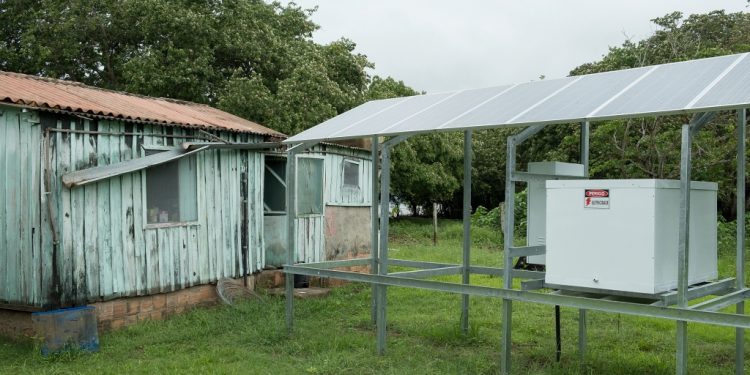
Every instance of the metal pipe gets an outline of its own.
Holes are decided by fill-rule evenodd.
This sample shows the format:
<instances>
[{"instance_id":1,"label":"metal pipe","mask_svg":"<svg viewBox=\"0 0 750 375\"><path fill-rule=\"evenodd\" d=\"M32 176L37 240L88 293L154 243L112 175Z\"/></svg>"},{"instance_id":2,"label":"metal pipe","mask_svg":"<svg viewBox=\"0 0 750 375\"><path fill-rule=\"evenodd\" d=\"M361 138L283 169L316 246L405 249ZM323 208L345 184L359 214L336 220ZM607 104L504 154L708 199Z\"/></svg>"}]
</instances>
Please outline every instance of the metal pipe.
<instances>
[{"instance_id":1,"label":"metal pipe","mask_svg":"<svg viewBox=\"0 0 750 375\"><path fill-rule=\"evenodd\" d=\"M744 289L745 285L744 281L745 241L746 236L745 229L745 194L746 184L745 180L746 168L746 126L747 122L746 113L746 109L743 108L737 111L737 130L738 134L737 147L737 176L736 199L737 208L736 223L736 288L739 290ZM738 375L744 374L744 329L737 328L735 332L736 340L735 365L735 373ZM744 314L746 304L742 301L736 304L736 314Z\"/></svg>"},{"instance_id":2,"label":"metal pipe","mask_svg":"<svg viewBox=\"0 0 750 375\"><path fill-rule=\"evenodd\" d=\"M509 250L513 247L514 229L515 182L511 179L515 169L515 163L516 141L515 137L511 136L507 140L506 170L505 195L505 215L504 252L504 269L511 270L513 266ZM511 371L512 323L512 301L504 298L502 314L503 324L502 337L501 372L508 375ZM512 289L512 272L504 272L503 277L503 287L506 289ZM520 134L525 134L530 131L528 127Z\"/></svg>"},{"instance_id":3,"label":"metal pipe","mask_svg":"<svg viewBox=\"0 0 750 375\"><path fill-rule=\"evenodd\" d=\"M660 307L647 304L593 298L585 296L580 296L532 292L517 290L447 282L406 278L382 275L375 275L345 271L325 269L300 265L295 265L284 271L320 277L328 277L357 282L372 283L384 285L432 290L457 294L466 294L532 303L536 303L566 307L665 319L676 321L685 321L731 327L739 327L750 329L750 316L727 313L704 311L689 309Z\"/></svg>"},{"instance_id":4,"label":"metal pipe","mask_svg":"<svg viewBox=\"0 0 750 375\"><path fill-rule=\"evenodd\" d=\"M464 170L463 193L463 263L462 284L470 284L470 262L471 240L471 207L472 147L472 132L469 130L464 132ZM460 324L462 333L467 335L469 326L469 294L464 294L461 300L461 319Z\"/></svg>"},{"instance_id":5,"label":"metal pipe","mask_svg":"<svg viewBox=\"0 0 750 375\"><path fill-rule=\"evenodd\" d=\"M589 179L590 173L590 124L588 120L581 123L581 163L584 169L584 177ZM580 364L583 372L585 365L586 346L587 342L586 309L579 309L579 335L578 340Z\"/></svg>"},{"instance_id":6,"label":"metal pipe","mask_svg":"<svg viewBox=\"0 0 750 375\"><path fill-rule=\"evenodd\" d=\"M586 326L587 325L586 321L587 309L579 309L579 339L578 343L579 347L579 357L580 363L582 368L585 367L585 360L587 343Z\"/></svg>"},{"instance_id":7,"label":"metal pipe","mask_svg":"<svg viewBox=\"0 0 750 375\"><path fill-rule=\"evenodd\" d=\"M378 191L378 174L379 154L378 150L379 146L378 141L378 137L373 137L371 149L371 264L371 274L378 274L378 212L379 206L377 203ZM372 304L371 319L372 323L375 323L377 318L377 303L378 285L373 284L371 289L372 297L371 306Z\"/></svg>"},{"instance_id":8,"label":"metal pipe","mask_svg":"<svg viewBox=\"0 0 750 375\"><path fill-rule=\"evenodd\" d=\"M687 290L688 292L689 233L690 209L691 175L691 148L692 134L690 124L685 124L682 128L681 156L680 173L680 206L678 252L678 306L686 309L688 305ZM677 374L687 374L687 321L677 321L677 341L676 368Z\"/></svg>"},{"instance_id":9,"label":"metal pipe","mask_svg":"<svg viewBox=\"0 0 750 375\"><path fill-rule=\"evenodd\" d=\"M287 265L295 265L296 241L295 225L296 223L296 205L295 201L296 179L296 158L297 150L290 150L287 156L286 175L287 185L286 183L287 206ZM293 334L294 292L294 273L285 273L286 317L286 323L288 334Z\"/></svg>"},{"instance_id":10,"label":"metal pipe","mask_svg":"<svg viewBox=\"0 0 750 375\"><path fill-rule=\"evenodd\" d=\"M378 275L384 276L388 274L388 256L387 252L388 248L389 210L390 178L390 161L391 146L384 146L382 152L382 164L380 194L380 234L378 262ZM376 328L377 332L377 352L382 356L385 352L386 347L387 287L384 285L380 285L378 292Z\"/></svg>"},{"instance_id":11,"label":"metal pipe","mask_svg":"<svg viewBox=\"0 0 750 375\"><path fill-rule=\"evenodd\" d=\"M589 176L589 166L590 162L589 153L589 147L590 129L590 125L589 121L584 121L581 125L581 163L584 167L584 175L587 179Z\"/></svg>"},{"instance_id":12,"label":"metal pipe","mask_svg":"<svg viewBox=\"0 0 750 375\"><path fill-rule=\"evenodd\" d=\"M555 321L556 355L556 362L560 362L561 356L562 345L561 344L561 325L560 306L555 304Z\"/></svg>"},{"instance_id":13,"label":"metal pipe","mask_svg":"<svg viewBox=\"0 0 750 375\"><path fill-rule=\"evenodd\" d=\"M296 170L297 162L296 157L299 152L314 146L317 142L304 142L289 148L287 156L286 175L287 182L286 186L287 206L287 263L286 267L295 265L296 247ZM286 273L285 278L286 312L286 320L287 330L290 335L293 333L294 303L294 273Z\"/></svg>"}]
</instances>

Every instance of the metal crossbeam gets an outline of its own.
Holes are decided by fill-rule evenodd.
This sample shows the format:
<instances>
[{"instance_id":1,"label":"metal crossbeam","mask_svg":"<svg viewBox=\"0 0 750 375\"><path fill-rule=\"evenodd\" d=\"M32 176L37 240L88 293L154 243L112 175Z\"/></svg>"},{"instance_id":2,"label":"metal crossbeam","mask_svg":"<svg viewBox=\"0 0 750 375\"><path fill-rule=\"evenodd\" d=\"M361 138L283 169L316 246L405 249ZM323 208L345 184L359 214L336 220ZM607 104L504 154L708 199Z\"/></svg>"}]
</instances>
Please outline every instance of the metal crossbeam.
<instances>
[{"instance_id":1,"label":"metal crossbeam","mask_svg":"<svg viewBox=\"0 0 750 375\"><path fill-rule=\"evenodd\" d=\"M522 182L537 181L541 180L544 181L549 180L572 179L584 179L587 177L577 176L571 176L553 175L530 173L531 172L514 171L511 176L511 180L514 182Z\"/></svg>"},{"instance_id":2,"label":"metal crossbeam","mask_svg":"<svg viewBox=\"0 0 750 375\"><path fill-rule=\"evenodd\" d=\"M686 295L687 300L691 300L711 295L723 294L732 289L735 284L735 278L727 278L718 281L689 288ZM668 306L678 303L679 292L676 290L665 293L661 295L661 305Z\"/></svg>"},{"instance_id":3,"label":"metal crossbeam","mask_svg":"<svg viewBox=\"0 0 750 375\"><path fill-rule=\"evenodd\" d=\"M694 310L713 311L717 311L721 309L738 303L743 301L748 298L750 294L750 290L746 289L743 289L712 299L699 303L689 307Z\"/></svg>"},{"instance_id":4,"label":"metal crossbeam","mask_svg":"<svg viewBox=\"0 0 750 375\"><path fill-rule=\"evenodd\" d=\"M363 282L389 286L406 287L497 298L508 300L586 309L607 312L684 321L750 329L750 316L734 314L711 312L688 309L654 306L629 302L613 301L580 297L523 291L508 289L425 280L396 277L388 275L375 275L352 272L312 268L298 265L285 267L284 272L289 273L323 277L328 277L357 282Z\"/></svg>"},{"instance_id":5,"label":"metal crossbeam","mask_svg":"<svg viewBox=\"0 0 750 375\"><path fill-rule=\"evenodd\" d=\"M355 258L357 259L352 259L329 261L323 262L309 263L305 263L305 266L315 268L327 269L331 269L341 267L345 267L365 265L371 262L373 258Z\"/></svg>"},{"instance_id":6,"label":"metal crossbeam","mask_svg":"<svg viewBox=\"0 0 750 375\"><path fill-rule=\"evenodd\" d=\"M517 257L538 255L542 255L546 253L546 245L535 245L537 246L514 247L509 248L509 255L512 257Z\"/></svg>"},{"instance_id":7,"label":"metal crossbeam","mask_svg":"<svg viewBox=\"0 0 750 375\"><path fill-rule=\"evenodd\" d=\"M521 290L528 291L536 290L545 288L544 287L544 279L533 279L529 280L522 280L521 283Z\"/></svg>"},{"instance_id":8,"label":"metal crossbeam","mask_svg":"<svg viewBox=\"0 0 750 375\"><path fill-rule=\"evenodd\" d=\"M540 271L532 271L528 270L512 269L511 274L513 278L526 279L535 279L544 278L545 273ZM481 266L471 266L470 269L471 273L487 275L496 276L505 276L505 271L501 268L497 268Z\"/></svg>"},{"instance_id":9,"label":"metal crossbeam","mask_svg":"<svg viewBox=\"0 0 750 375\"><path fill-rule=\"evenodd\" d=\"M452 266L450 267L445 267L419 270L398 272L390 273L389 276L411 278L427 278L437 276L455 275L460 274L463 270L463 266Z\"/></svg>"}]
</instances>

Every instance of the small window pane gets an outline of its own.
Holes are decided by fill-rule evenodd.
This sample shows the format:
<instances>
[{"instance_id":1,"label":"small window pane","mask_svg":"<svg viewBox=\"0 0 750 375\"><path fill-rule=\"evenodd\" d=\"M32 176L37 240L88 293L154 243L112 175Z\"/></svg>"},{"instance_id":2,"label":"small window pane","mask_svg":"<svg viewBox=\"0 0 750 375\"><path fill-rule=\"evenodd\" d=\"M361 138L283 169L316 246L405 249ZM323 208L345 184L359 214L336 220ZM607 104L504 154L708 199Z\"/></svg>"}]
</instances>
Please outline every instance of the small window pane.
<instances>
[{"instance_id":1,"label":"small window pane","mask_svg":"<svg viewBox=\"0 0 750 375\"><path fill-rule=\"evenodd\" d=\"M268 213L284 213L286 210L286 184L285 180L286 174L286 159L268 157L267 155L265 164L264 185L264 211Z\"/></svg>"},{"instance_id":2,"label":"small window pane","mask_svg":"<svg viewBox=\"0 0 750 375\"><path fill-rule=\"evenodd\" d=\"M197 160L193 155L175 161L153 167L146 170L147 224L186 222L197 221ZM162 151L148 150L147 155L157 153Z\"/></svg>"},{"instance_id":3,"label":"small window pane","mask_svg":"<svg viewBox=\"0 0 750 375\"><path fill-rule=\"evenodd\" d=\"M298 158L297 175L297 215L314 215L323 213L323 160L316 158Z\"/></svg>"},{"instance_id":4,"label":"small window pane","mask_svg":"<svg viewBox=\"0 0 750 375\"><path fill-rule=\"evenodd\" d=\"M345 187L359 187L359 171L360 165L358 162L349 160L344 160L343 165L343 182Z\"/></svg>"}]
</instances>

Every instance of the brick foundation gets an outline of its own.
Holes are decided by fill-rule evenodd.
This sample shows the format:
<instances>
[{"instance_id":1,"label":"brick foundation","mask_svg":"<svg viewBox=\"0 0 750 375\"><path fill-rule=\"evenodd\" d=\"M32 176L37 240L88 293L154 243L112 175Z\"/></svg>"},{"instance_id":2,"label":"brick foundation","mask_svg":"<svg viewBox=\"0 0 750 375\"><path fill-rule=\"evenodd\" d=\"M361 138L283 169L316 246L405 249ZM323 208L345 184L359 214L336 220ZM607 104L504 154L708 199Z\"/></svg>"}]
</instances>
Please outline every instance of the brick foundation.
<instances>
[{"instance_id":1,"label":"brick foundation","mask_svg":"<svg viewBox=\"0 0 750 375\"><path fill-rule=\"evenodd\" d=\"M108 301L91 303L96 311L99 332L104 332L125 327L144 320L158 320L196 307L216 304L219 300L216 291L216 286L212 284L193 287L173 292L145 296L121 298ZM0 309L0 335L12 338L28 338L36 335L30 312ZM252 290L256 288L270 289L284 286L285 276L281 270L267 270L247 278L248 287ZM309 279L312 287L332 287L345 285L348 281L313 277ZM343 267L335 269L354 272L369 273L370 265ZM369 254L363 254L359 257L365 257Z\"/></svg>"},{"instance_id":2,"label":"brick foundation","mask_svg":"<svg viewBox=\"0 0 750 375\"><path fill-rule=\"evenodd\" d=\"M285 284L285 275L282 270L278 269L274 270L265 270L256 275L256 287L264 289L271 289L283 287ZM310 277L310 286L315 287L335 287L345 285L350 281L330 278ZM370 264L358 266L342 267L333 268L337 270L361 273L370 273ZM346 259L365 258L370 255L365 253L354 257L350 257Z\"/></svg>"},{"instance_id":3,"label":"brick foundation","mask_svg":"<svg viewBox=\"0 0 750 375\"><path fill-rule=\"evenodd\" d=\"M117 299L109 301L92 303L91 306L95 307L98 319L99 332L117 329L145 320L158 320L173 315L178 314L195 307L212 305L218 303L218 296L216 292L216 286L212 284L193 287L173 292L145 296Z\"/></svg>"},{"instance_id":4,"label":"brick foundation","mask_svg":"<svg viewBox=\"0 0 750 375\"><path fill-rule=\"evenodd\" d=\"M0 335L6 337L17 339L22 338L29 338L35 336L35 331L31 316L31 312L0 309Z\"/></svg>"}]
</instances>

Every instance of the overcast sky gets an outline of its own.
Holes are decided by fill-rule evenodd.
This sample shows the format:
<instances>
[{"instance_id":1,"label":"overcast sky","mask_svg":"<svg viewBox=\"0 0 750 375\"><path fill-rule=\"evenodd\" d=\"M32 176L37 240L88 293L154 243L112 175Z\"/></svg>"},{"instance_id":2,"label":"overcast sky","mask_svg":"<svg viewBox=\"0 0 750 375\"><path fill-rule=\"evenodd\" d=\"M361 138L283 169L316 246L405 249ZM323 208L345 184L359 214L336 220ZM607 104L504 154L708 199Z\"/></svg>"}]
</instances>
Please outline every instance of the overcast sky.
<instances>
[{"instance_id":1,"label":"overcast sky","mask_svg":"<svg viewBox=\"0 0 750 375\"><path fill-rule=\"evenodd\" d=\"M479 0L471 1L439 0L295 0L304 8L318 7L312 18L321 28L313 35L316 41L323 43L345 37L357 43L357 52L365 54L376 66L374 73L402 80L411 87L432 93L537 80L541 74L551 79L566 76L573 67L599 59L607 52L609 46L619 45L628 38L635 41L648 37L656 30L650 20L677 10L689 15L723 8L726 12L749 11L746 0L544 0L522 1Z\"/></svg>"}]
</instances>

